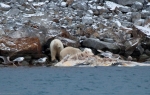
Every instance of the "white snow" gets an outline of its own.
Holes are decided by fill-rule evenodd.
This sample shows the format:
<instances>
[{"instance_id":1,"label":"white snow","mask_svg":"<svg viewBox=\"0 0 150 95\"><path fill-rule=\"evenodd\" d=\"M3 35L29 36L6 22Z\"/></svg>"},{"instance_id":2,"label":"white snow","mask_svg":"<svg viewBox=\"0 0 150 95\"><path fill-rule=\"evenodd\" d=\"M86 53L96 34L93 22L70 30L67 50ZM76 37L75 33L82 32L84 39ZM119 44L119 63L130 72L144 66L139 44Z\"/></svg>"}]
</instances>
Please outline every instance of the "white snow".
<instances>
[{"instance_id":1,"label":"white snow","mask_svg":"<svg viewBox=\"0 0 150 95\"><path fill-rule=\"evenodd\" d=\"M33 2L33 0L28 0L28 2Z\"/></svg>"},{"instance_id":2,"label":"white snow","mask_svg":"<svg viewBox=\"0 0 150 95\"><path fill-rule=\"evenodd\" d=\"M118 25L118 27L122 26L120 22L117 20L113 21Z\"/></svg>"},{"instance_id":3,"label":"white snow","mask_svg":"<svg viewBox=\"0 0 150 95\"><path fill-rule=\"evenodd\" d=\"M62 2L61 5L63 7L67 6L66 5L66 2Z\"/></svg>"},{"instance_id":4,"label":"white snow","mask_svg":"<svg viewBox=\"0 0 150 95\"><path fill-rule=\"evenodd\" d=\"M122 7L128 7L126 6L120 5L110 1L107 1L105 2L106 6L107 7L111 10L115 10L116 7L119 7L117 8Z\"/></svg>"},{"instance_id":5,"label":"white snow","mask_svg":"<svg viewBox=\"0 0 150 95\"><path fill-rule=\"evenodd\" d=\"M150 28L150 23L148 23L148 24L143 27Z\"/></svg>"},{"instance_id":6,"label":"white snow","mask_svg":"<svg viewBox=\"0 0 150 95\"><path fill-rule=\"evenodd\" d=\"M100 9L98 10L103 9L107 9L105 7L97 6L97 9Z\"/></svg>"},{"instance_id":7,"label":"white snow","mask_svg":"<svg viewBox=\"0 0 150 95\"><path fill-rule=\"evenodd\" d=\"M0 6L4 8L10 8L10 6L6 4L2 3L0 3Z\"/></svg>"},{"instance_id":8,"label":"white snow","mask_svg":"<svg viewBox=\"0 0 150 95\"><path fill-rule=\"evenodd\" d=\"M22 16L27 17L39 16L43 16L45 14L42 12L37 12L34 14L25 14Z\"/></svg>"},{"instance_id":9,"label":"white snow","mask_svg":"<svg viewBox=\"0 0 150 95\"><path fill-rule=\"evenodd\" d=\"M93 15L93 11L92 10L88 10L89 13Z\"/></svg>"},{"instance_id":10,"label":"white snow","mask_svg":"<svg viewBox=\"0 0 150 95\"><path fill-rule=\"evenodd\" d=\"M149 36L150 36L150 28L140 26L136 26L136 28L137 28L143 32L145 34Z\"/></svg>"},{"instance_id":11,"label":"white snow","mask_svg":"<svg viewBox=\"0 0 150 95\"><path fill-rule=\"evenodd\" d=\"M150 12L146 10L142 10L142 12L147 13L145 12Z\"/></svg>"},{"instance_id":12,"label":"white snow","mask_svg":"<svg viewBox=\"0 0 150 95\"><path fill-rule=\"evenodd\" d=\"M33 6L37 6L37 7L41 6L45 4L45 2L35 2L34 1Z\"/></svg>"}]
</instances>

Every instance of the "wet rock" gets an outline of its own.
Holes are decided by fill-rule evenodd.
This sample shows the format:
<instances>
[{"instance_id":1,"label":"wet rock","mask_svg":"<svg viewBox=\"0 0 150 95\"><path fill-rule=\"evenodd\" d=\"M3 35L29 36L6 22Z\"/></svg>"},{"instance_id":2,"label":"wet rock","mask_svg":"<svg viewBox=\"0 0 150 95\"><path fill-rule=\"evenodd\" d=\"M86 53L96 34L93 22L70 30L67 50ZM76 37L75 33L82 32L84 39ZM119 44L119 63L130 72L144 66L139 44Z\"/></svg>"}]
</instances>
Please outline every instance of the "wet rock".
<instances>
[{"instance_id":1,"label":"wet rock","mask_svg":"<svg viewBox=\"0 0 150 95\"><path fill-rule=\"evenodd\" d=\"M111 38L104 38L105 43L106 42L113 43L116 42Z\"/></svg>"},{"instance_id":2,"label":"wet rock","mask_svg":"<svg viewBox=\"0 0 150 95\"><path fill-rule=\"evenodd\" d=\"M87 10L88 7L87 6L86 2L85 2L77 1L79 2L74 2L72 5L73 9L86 10Z\"/></svg>"},{"instance_id":3,"label":"wet rock","mask_svg":"<svg viewBox=\"0 0 150 95\"><path fill-rule=\"evenodd\" d=\"M149 56L145 54L141 54L143 55L140 55L138 61L141 62L142 62L146 61L149 57Z\"/></svg>"},{"instance_id":4,"label":"wet rock","mask_svg":"<svg viewBox=\"0 0 150 95\"><path fill-rule=\"evenodd\" d=\"M6 36L2 36L4 37L1 37L0 42L0 54L3 56L9 56L13 59L20 56L24 56L29 55L36 58L37 56L37 58L41 56L41 47L39 39L37 37L33 37L17 38L11 38Z\"/></svg>"},{"instance_id":5,"label":"wet rock","mask_svg":"<svg viewBox=\"0 0 150 95\"><path fill-rule=\"evenodd\" d=\"M88 38L84 40L83 39L82 46L90 48L104 50L108 50L114 52L118 52L119 51L119 47L115 45L112 43L104 42L99 40L99 39L92 38Z\"/></svg>"},{"instance_id":6,"label":"wet rock","mask_svg":"<svg viewBox=\"0 0 150 95\"><path fill-rule=\"evenodd\" d=\"M19 64L22 66L29 66L29 62L28 62L24 60L25 61L23 61Z\"/></svg>"},{"instance_id":7,"label":"wet rock","mask_svg":"<svg viewBox=\"0 0 150 95\"><path fill-rule=\"evenodd\" d=\"M145 52L146 55L150 56L150 50L146 49Z\"/></svg>"}]
</instances>

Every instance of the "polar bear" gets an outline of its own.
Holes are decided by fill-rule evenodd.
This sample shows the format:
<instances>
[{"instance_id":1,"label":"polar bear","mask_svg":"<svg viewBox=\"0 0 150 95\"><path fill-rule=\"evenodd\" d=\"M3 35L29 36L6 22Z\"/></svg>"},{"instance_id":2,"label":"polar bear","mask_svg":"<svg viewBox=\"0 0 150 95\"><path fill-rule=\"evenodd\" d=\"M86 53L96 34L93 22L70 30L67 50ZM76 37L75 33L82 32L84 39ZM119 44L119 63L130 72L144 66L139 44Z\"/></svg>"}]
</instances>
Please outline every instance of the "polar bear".
<instances>
[{"instance_id":1,"label":"polar bear","mask_svg":"<svg viewBox=\"0 0 150 95\"><path fill-rule=\"evenodd\" d=\"M55 39L53 40L52 41L50 44L51 57L51 61L55 61L57 56L60 61L60 52L64 47L62 42L58 39Z\"/></svg>"},{"instance_id":2,"label":"polar bear","mask_svg":"<svg viewBox=\"0 0 150 95\"><path fill-rule=\"evenodd\" d=\"M80 49L72 47L69 46L69 47L64 48L60 53L60 57L61 61L66 55L72 55L83 52L80 50Z\"/></svg>"}]
</instances>

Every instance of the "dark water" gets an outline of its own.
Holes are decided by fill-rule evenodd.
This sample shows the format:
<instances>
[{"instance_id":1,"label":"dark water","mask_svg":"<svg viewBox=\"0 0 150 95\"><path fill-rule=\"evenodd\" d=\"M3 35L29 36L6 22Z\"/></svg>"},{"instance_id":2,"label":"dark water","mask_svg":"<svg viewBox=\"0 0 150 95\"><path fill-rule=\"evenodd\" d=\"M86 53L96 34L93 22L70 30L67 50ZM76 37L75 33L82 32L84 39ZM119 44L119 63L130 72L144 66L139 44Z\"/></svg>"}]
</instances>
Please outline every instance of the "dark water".
<instances>
[{"instance_id":1,"label":"dark water","mask_svg":"<svg viewBox=\"0 0 150 95\"><path fill-rule=\"evenodd\" d=\"M150 95L150 68L148 67L134 67L130 68L118 67L107 67L87 68L83 68L75 67L71 68L41 67L20 67L14 68L8 67L6 68L0 68L0 95Z\"/></svg>"}]
</instances>

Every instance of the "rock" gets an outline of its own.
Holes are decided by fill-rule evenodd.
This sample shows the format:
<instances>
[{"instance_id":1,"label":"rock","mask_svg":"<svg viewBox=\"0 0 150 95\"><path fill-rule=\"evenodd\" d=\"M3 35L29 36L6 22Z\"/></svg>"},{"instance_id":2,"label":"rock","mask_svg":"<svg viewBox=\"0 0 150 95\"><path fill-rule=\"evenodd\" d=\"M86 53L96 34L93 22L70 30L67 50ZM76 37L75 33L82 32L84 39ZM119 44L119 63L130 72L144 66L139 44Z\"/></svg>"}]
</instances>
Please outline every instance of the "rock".
<instances>
[{"instance_id":1,"label":"rock","mask_svg":"<svg viewBox=\"0 0 150 95\"><path fill-rule=\"evenodd\" d=\"M93 15L93 11L91 10L86 11L91 15Z\"/></svg>"},{"instance_id":2,"label":"rock","mask_svg":"<svg viewBox=\"0 0 150 95\"><path fill-rule=\"evenodd\" d=\"M119 7L118 9L122 12L124 13L131 12L131 11L130 7Z\"/></svg>"},{"instance_id":3,"label":"rock","mask_svg":"<svg viewBox=\"0 0 150 95\"><path fill-rule=\"evenodd\" d=\"M137 11L142 10L143 6L144 5L140 2L136 1L136 3L135 1L131 7L131 8L135 9L135 11Z\"/></svg>"},{"instance_id":4,"label":"rock","mask_svg":"<svg viewBox=\"0 0 150 95\"><path fill-rule=\"evenodd\" d=\"M0 10L4 11L8 11L11 7L11 6L4 3L0 3Z\"/></svg>"},{"instance_id":5,"label":"rock","mask_svg":"<svg viewBox=\"0 0 150 95\"><path fill-rule=\"evenodd\" d=\"M146 27L145 25L145 27L141 26L138 26L136 24L133 28L138 30L136 31L140 31L138 32L144 35L149 36L150 36L150 27ZM141 36L142 36L142 35L141 34Z\"/></svg>"},{"instance_id":6,"label":"rock","mask_svg":"<svg viewBox=\"0 0 150 95\"><path fill-rule=\"evenodd\" d=\"M64 7L66 7L67 3L65 2L61 2L61 6Z\"/></svg>"},{"instance_id":7,"label":"rock","mask_svg":"<svg viewBox=\"0 0 150 95\"><path fill-rule=\"evenodd\" d=\"M132 12L131 17L132 15L132 22L136 22L134 21L141 19L141 13L137 12Z\"/></svg>"},{"instance_id":8,"label":"rock","mask_svg":"<svg viewBox=\"0 0 150 95\"><path fill-rule=\"evenodd\" d=\"M9 16L17 16L20 12L21 11L17 8L12 8L14 9L10 9L7 14Z\"/></svg>"},{"instance_id":9,"label":"rock","mask_svg":"<svg viewBox=\"0 0 150 95\"><path fill-rule=\"evenodd\" d=\"M87 6L86 2L77 1L79 2L75 2L72 4L72 8L75 9L83 10L87 10L88 6Z\"/></svg>"},{"instance_id":10,"label":"rock","mask_svg":"<svg viewBox=\"0 0 150 95\"><path fill-rule=\"evenodd\" d=\"M17 38L11 38L6 36L2 36L4 37L1 37L0 42L0 51L2 56L8 56L12 58L13 59L20 56L24 56L29 55L35 58L37 58L41 57L41 47L39 39L37 37L33 37Z\"/></svg>"},{"instance_id":11,"label":"rock","mask_svg":"<svg viewBox=\"0 0 150 95\"><path fill-rule=\"evenodd\" d=\"M115 45L112 43L104 42L99 40L99 39L92 38L88 38L84 40L83 39L82 46L85 47L92 48L98 50L96 49L104 50L108 50L112 52L118 52L119 51L119 47Z\"/></svg>"},{"instance_id":12,"label":"rock","mask_svg":"<svg viewBox=\"0 0 150 95\"><path fill-rule=\"evenodd\" d=\"M83 15L83 11L81 10L77 10L75 11L77 16L82 17Z\"/></svg>"},{"instance_id":13,"label":"rock","mask_svg":"<svg viewBox=\"0 0 150 95\"><path fill-rule=\"evenodd\" d=\"M83 16L82 19L82 23L85 24L93 24L93 20L92 16Z\"/></svg>"},{"instance_id":14,"label":"rock","mask_svg":"<svg viewBox=\"0 0 150 95\"><path fill-rule=\"evenodd\" d=\"M110 1L106 1L105 4L106 7L111 10L115 10L116 8L123 7L123 6L116 3Z\"/></svg>"},{"instance_id":15,"label":"rock","mask_svg":"<svg viewBox=\"0 0 150 95\"><path fill-rule=\"evenodd\" d=\"M113 43L116 42L111 38L104 38L105 43L106 42Z\"/></svg>"},{"instance_id":16,"label":"rock","mask_svg":"<svg viewBox=\"0 0 150 95\"><path fill-rule=\"evenodd\" d=\"M99 14L106 13L109 11L107 8L99 6L97 6L97 11L98 9Z\"/></svg>"},{"instance_id":17,"label":"rock","mask_svg":"<svg viewBox=\"0 0 150 95\"><path fill-rule=\"evenodd\" d=\"M145 19L150 16L150 11L142 10L141 14L141 18L144 19Z\"/></svg>"},{"instance_id":18,"label":"rock","mask_svg":"<svg viewBox=\"0 0 150 95\"><path fill-rule=\"evenodd\" d=\"M134 25L142 26L144 24L145 20L143 19L138 19L140 20L135 20L134 23Z\"/></svg>"},{"instance_id":19,"label":"rock","mask_svg":"<svg viewBox=\"0 0 150 95\"><path fill-rule=\"evenodd\" d=\"M135 2L136 1L142 3L143 5L146 1L147 3L147 0L112 0L110 1L114 2L118 4L125 5L132 5L134 1Z\"/></svg>"},{"instance_id":20,"label":"rock","mask_svg":"<svg viewBox=\"0 0 150 95\"><path fill-rule=\"evenodd\" d=\"M149 56L145 54L141 54L143 55L140 55L138 61L141 62L142 62L146 61L149 57Z\"/></svg>"},{"instance_id":21,"label":"rock","mask_svg":"<svg viewBox=\"0 0 150 95\"><path fill-rule=\"evenodd\" d=\"M71 5L74 1L75 0L66 0L67 5Z\"/></svg>"},{"instance_id":22,"label":"rock","mask_svg":"<svg viewBox=\"0 0 150 95\"><path fill-rule=\"evenodd\" d=\"M28 62L24 60L25 61L23 61L19 64L22 66L29 66L29 62Z\"/></svg>"},{"instance_id":23,"label":"rock","mask_svg":"<svg viewBox=\"0 0 150 95\"><path fill-rule=\"evenodd\" d=\"M125 21L121 21L122 26L124 26L128 28L132 28L133 24L131 22Z\"/></svg>"},{"instance_id":24,"label":"rock","mask_svg":"<svg viewBox=\"0 0 150 95\"><path fill-rule=\"evenodd\" d=\"M146 55L150 56L150 50L146 49L145 52Z\"/></svg>"},{"instance_id":25,"label":"rock","mask_svg":"<svg viewBox=\"0 0 150 95\"><path fill-rule=\"evenodd\" d=\"M57 37L57 39L61 40L63 44L65 47L69 46L76 47L76 48L80 47L80 45L79 41L73 40L67 38L61 37Z\"/></svg>"}]
</instances>

